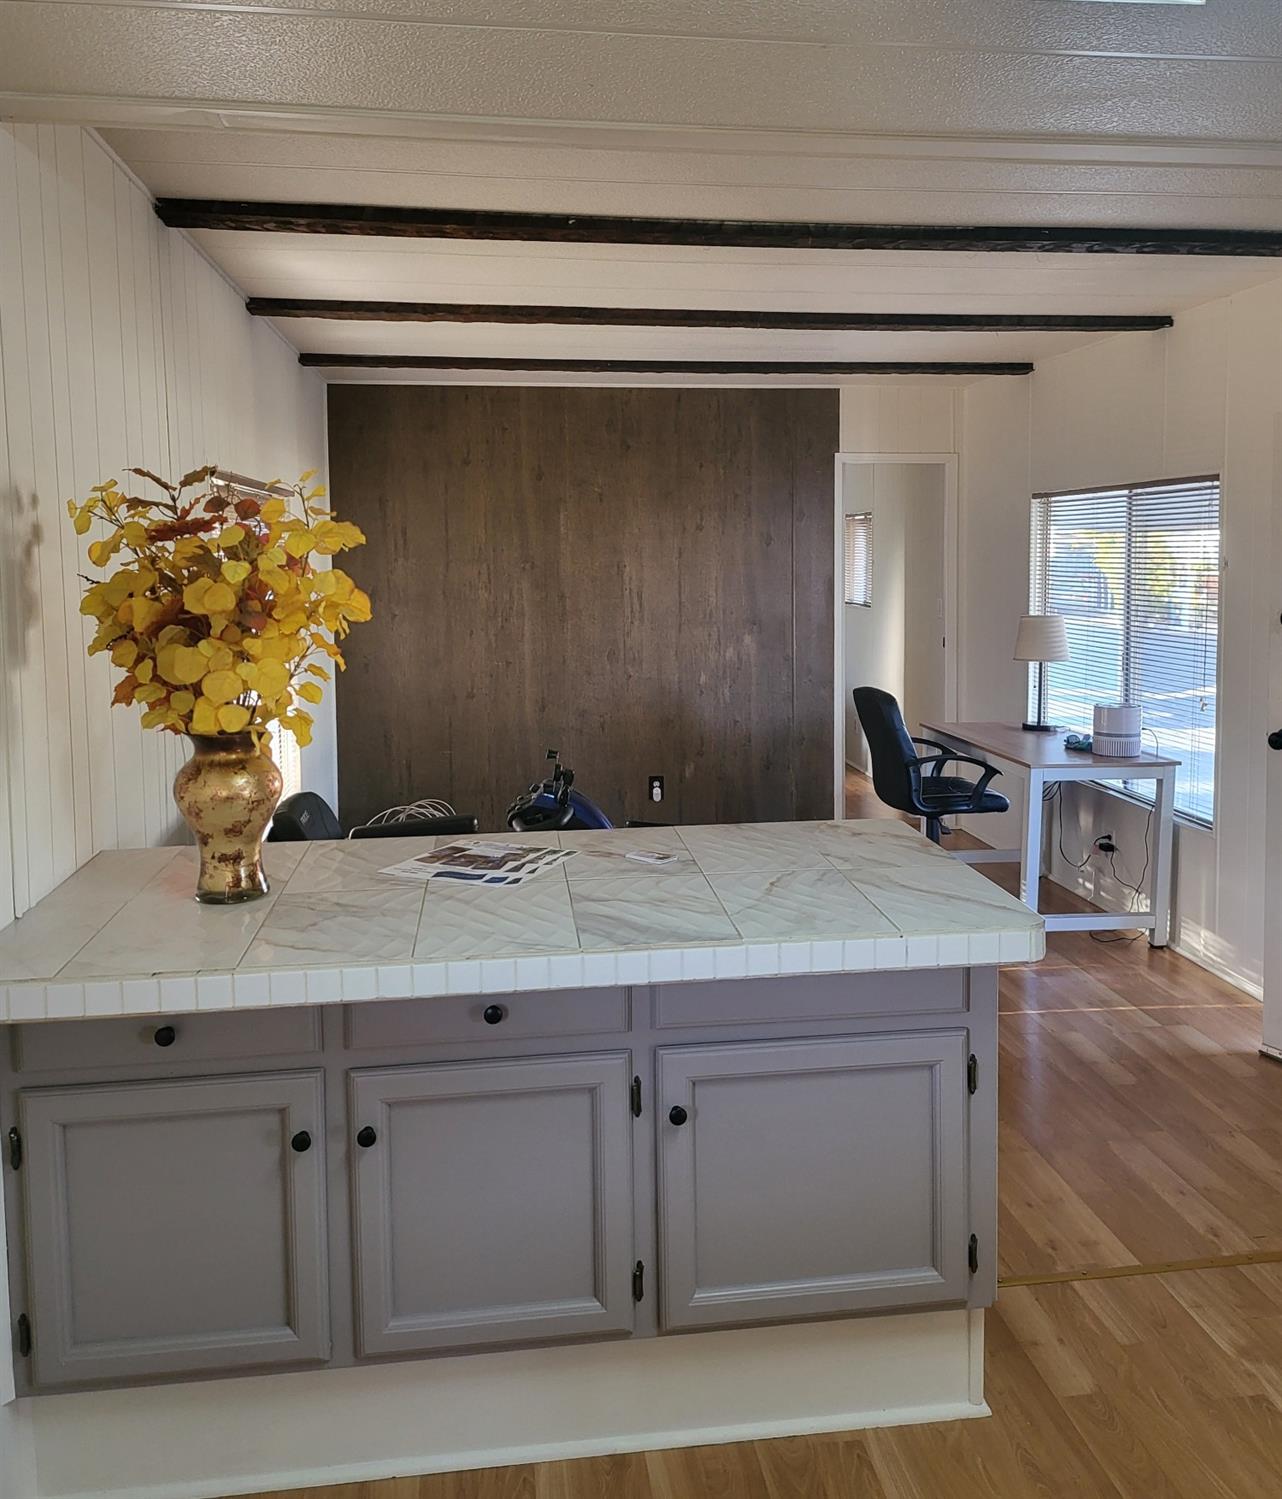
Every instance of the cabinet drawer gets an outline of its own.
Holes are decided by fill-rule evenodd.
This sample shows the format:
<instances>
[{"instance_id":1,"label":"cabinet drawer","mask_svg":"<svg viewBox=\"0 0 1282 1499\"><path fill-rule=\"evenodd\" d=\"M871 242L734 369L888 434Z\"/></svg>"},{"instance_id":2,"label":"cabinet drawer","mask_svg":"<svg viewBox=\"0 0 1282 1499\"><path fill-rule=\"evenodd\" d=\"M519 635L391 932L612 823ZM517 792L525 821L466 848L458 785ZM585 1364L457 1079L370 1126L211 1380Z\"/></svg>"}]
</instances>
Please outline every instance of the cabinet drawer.
<instances>
[{"instance_id":1,"label":"cabinet drawer","mask_svg":"<svg viewBox=\"0 0 1282 1499\"><path fill-rule=\"evenodd\" d=\"M516 1039L623 1033L629 1029L629 1007L627 990L619 988L592 989L430 998L349 1006L347 1013L347 1045L355 1050L473 1042L505 1042Z\"/></svg>"},{"instance_id":2,"label":"cabinet drawer","mask_svg":"<svg viewBox=\"0 0 1282 1499\"><path fill-rule=\"evenodd\" d=\"M177 1063L309 1054L319 1050L321 1038L318 1011L292 1008L240 1014L226 1013L43 1023L14 1026L14 1067L20 1072L85 1070L112 1067L164 1067Z\"/></svg>"},{"instance_id":3,"label":"cabinet drawer","mask_svg":"<svg viewBox=\"0 0 1282 1499\"><path fill-rule=\"evenodd\" d=\"M655 1023L658 1028L774 1023L791 1025L803 1021L838 1020L874 1016L965 1012L967 1005L966 978L962 970L941 969L730 980L657 987L655 994Z\"/></svg>"}]
</instances>

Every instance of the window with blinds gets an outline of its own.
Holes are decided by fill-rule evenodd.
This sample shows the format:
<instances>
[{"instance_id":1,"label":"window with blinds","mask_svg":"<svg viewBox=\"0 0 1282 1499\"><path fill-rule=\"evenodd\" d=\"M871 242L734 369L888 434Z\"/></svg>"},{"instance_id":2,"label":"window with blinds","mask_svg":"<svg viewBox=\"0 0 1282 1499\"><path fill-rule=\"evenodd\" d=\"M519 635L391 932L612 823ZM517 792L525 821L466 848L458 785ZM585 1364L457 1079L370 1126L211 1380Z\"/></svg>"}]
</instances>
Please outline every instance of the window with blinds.
<instances>
[{"instance_id":1,"label":"window with blinds","mask_svg":"<svg viewBox=\"0 0 1282 1499\"><path fill-rule=\"evenodd\" d=\"M844 558L844 599L848 605L870 606L872 602L872 517L871 512L845 515Z\"/></svg>"},{"instance_id":2,"label":"window with blinds","mask_svg":"<svg viewBox=\"0 0 1282 1499\"><path fill-rule=\"evenodd\" d=\"M1096 702L1128 702L1142 705L1146 747L1156 745L1182 761L1176 782L1175 809L1184 816L1209 825L1214 811L1219 580L1221 567L1219 478L1211 477L1100 491L1034 496L1030 567L1032 612L1063 615L1072 659L1046 665L1049 721L1089 733ZM1151 801L1153 782L1133 782L1126 789Z\"/></svg>"},{"instance_id":3,"label":"window with blinds","mask_svg":"<svg viewBox=\"0 0 1282 1499\"><path fill-rule=\"evenodd\" d=\"M294 794L302 789L300 748L292 732L277 721L270 726L271 756L281 773L283 782L282 799Z\"/></svg>"}]
</instances>

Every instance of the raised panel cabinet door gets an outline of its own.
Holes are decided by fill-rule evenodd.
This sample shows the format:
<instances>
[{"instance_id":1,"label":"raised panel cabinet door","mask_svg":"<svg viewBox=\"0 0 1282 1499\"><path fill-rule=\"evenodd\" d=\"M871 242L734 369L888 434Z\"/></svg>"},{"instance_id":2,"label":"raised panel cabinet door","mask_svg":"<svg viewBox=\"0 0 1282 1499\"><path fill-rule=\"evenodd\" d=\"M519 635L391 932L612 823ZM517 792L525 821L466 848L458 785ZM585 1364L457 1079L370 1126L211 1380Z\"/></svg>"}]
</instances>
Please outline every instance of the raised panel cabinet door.
<instances>
[{"instance_id":1,"label":"raised panel cabinet door","mask_svg":"<svg viewBox=\"0 0 1282 1499\"><path fill-rule=\"evenodd\" d=\"M322 1073L310 1072L28 1090L20 1095L34 1380L40 1386L319 1361L329 1357L324 1171L325 1120Z\"/></svg>"},{"instance_id":2,"label":"raised panel cabinet door","mask_svg":"<svg viewBox=\"0 0 1282 1499\"><path fill-rule=\"evenodd\" d=\"M659 1049L658 1068L662 1326L671 1328L777 1320L899 1306L965 1301L968 1289L966 1034L950 1032L831 1040L729 1044Z\"/></svg>"},{"instance_id":3,"label":"raised panel cabinet door","mask_svg":"<svg viewBox=\"0 0 1282 1499\"><path fill-rule=\"evenodd\" d=\"M359 1352L364 1355L628 1331L633 1324L632 1128L629 1055L618 1053L360 1070L350 1073L350 1141L354 1187Z\"/></svg>"}]
</instances>

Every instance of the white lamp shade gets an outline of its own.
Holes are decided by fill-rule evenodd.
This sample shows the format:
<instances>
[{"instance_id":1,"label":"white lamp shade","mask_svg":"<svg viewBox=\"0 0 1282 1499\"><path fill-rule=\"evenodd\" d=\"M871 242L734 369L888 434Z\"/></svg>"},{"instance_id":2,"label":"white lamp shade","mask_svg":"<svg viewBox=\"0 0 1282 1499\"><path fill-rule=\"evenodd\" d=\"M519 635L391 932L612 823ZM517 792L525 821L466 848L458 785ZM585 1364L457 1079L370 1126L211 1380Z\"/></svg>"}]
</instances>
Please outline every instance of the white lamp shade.
<instances>
[{"instance_id":1,"label":"white lamp shade","mask_svg":"<svg viewBox=\"0 0 1282 1499\"><path fill-rule=\"evenodd\" d=\"M1062 616L1052 614L1021 616L1013 655L1016 661L1041 662L1067 661L1070 657L1065 621Z\"/></svg>"}]
</instances>

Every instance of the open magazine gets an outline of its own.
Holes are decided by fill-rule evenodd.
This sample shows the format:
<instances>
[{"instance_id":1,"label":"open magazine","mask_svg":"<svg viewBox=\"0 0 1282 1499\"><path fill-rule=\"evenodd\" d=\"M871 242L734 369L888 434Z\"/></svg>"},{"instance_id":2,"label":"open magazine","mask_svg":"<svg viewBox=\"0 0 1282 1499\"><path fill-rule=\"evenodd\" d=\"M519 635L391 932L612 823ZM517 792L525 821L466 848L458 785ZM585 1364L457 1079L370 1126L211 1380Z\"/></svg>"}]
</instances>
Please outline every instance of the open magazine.
<instances>
[{"instance_id":1,"label":"open magazine","mask_svg":"<svg viewBox=\"0 0 1282 1499\"><path fill-rule=\"evenodd\" d=\"M445 879L490 885L515 885L534 877L571 857L575 851L537 845L508 843L496 840L462 839L382 869L380 873L397 878L423 881Z\"/></svg>"}]
</instances>

